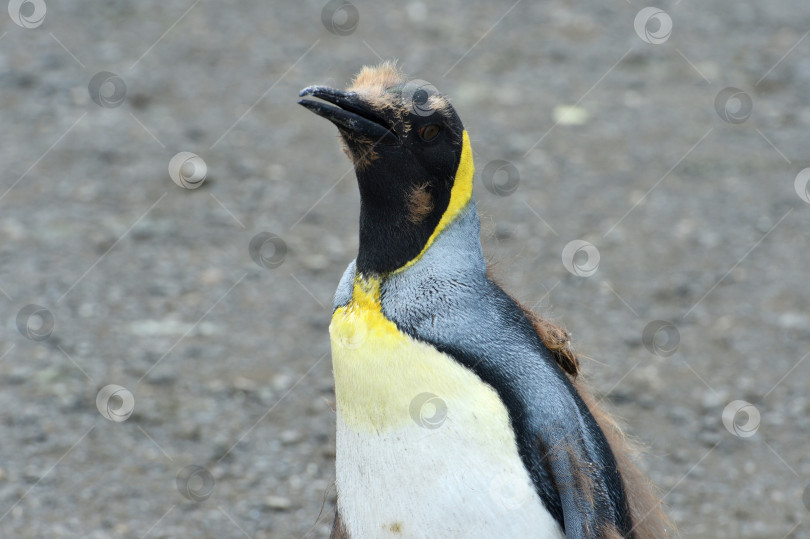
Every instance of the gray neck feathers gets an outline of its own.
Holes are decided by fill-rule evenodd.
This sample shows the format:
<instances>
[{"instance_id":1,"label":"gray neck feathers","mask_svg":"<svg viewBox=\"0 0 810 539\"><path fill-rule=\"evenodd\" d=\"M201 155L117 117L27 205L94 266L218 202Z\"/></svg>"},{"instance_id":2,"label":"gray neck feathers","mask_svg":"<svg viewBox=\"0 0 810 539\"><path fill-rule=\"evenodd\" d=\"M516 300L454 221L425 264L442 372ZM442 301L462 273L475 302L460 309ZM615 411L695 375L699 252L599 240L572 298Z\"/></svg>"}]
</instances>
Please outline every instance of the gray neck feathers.
<instances>
[{"instance_id":1,"label":"gray neck feathers","mask_svg":"<svg viewBox=\"0 0 810 539\"><path fill-rule=\"evenodd\" d=\"M474 197L463 208L457 218L438 235L431 246L418 261L403 271L389 275L384 280L382 286L383 304L395 312L399 306L407 311L431 309L433 302L444 302L453 296L472 292L476 284L480 285L486 281L486 265L480 241L480 224ZM346 270L337 289L334 300L334 309L351 303L356 267L354 260ZM434 292L425 295L426 289Z\"/></svg>"},{"instance_id":2,"label":"gray neck feathers","mask_svg":"<svg viewBox=\"0 0 810 539\"><path fill-rule=\"evenodd\" d=\"M485 277L486 269L486 263L483 254L480 238L480 224L474 197L465 206L455 220L450 223L435 239L431 246L416 263L401 273L393 275L389 280L400 279L409 279L428 272L443 279L455 274L464 274L467 280L474 280L476 276Z\"/></svg>"},{"instance_id":3,"label":"gray neck feathers","mask_svg":"<svg viewBox=\"0 0 810 539\"><path fill-rule=\"evenodd\" d=\"M382 284L381 297L383 314L408 333L425 337L438 328L432 325L439 319L447 321L457 318L450 311L465 310L487 291L486 265L480 241L480 225L475 203L472 199L462 210L458 217L438 235L431 246L418 261L404 271L390 275Z\"/></svg>"}]
</instances>

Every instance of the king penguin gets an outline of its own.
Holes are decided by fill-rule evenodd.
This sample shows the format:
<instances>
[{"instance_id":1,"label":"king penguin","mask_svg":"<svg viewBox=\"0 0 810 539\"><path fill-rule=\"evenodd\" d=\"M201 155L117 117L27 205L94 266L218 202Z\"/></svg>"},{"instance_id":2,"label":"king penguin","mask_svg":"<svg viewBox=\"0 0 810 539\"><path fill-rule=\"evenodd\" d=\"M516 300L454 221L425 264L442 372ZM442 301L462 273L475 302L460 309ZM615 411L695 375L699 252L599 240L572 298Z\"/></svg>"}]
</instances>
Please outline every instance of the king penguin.
<instances>
[{"instance_id":1,"label":"king penguin","mask_svg":"<svg viewBox=\"0 0 810 539\"><path fill-rule=\"evenodd\" d=\"M336 291L330 329L336 404L336 473L337 509L331 537L358 539L383 537L468 538L632 538L666 537L668 525L647 479L635 468L622 433L577 377L579 364L565 332L522 307L489 277L480 239L480 224L473 193L474 166L469 137L449 100L425 82L409 82L391 62L374 67L364 67L346 91L316 85L302 90L300 104L337 125L344 149L353 162L360 192L359 247L356 258L347 268Z\"/></svg>"}]
</instances>

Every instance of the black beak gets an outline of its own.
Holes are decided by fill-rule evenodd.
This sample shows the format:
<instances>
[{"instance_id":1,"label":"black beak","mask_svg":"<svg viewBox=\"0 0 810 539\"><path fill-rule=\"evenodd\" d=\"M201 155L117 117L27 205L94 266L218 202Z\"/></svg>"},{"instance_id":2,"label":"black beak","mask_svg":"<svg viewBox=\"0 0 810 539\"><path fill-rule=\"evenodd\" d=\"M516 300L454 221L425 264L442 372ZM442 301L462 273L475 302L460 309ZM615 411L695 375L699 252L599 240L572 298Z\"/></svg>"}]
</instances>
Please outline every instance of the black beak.
<instances>
[{"instance_id":1,"label":"black beak","mask_svg":"<svg viewBox=\"0 0 810 539\"><path fill-rule=\"evenodd\" d=\"M321 99L336 106L329 105L321 102L308 99L298 100L299 104L334 123L340 130L350 136L370 139L375 142L395 143L399 140L393 131L390 123L367 103L360 99L355 92L346 92L322 86L310 86L300 92L299 97L313 96Z\"/></svg>"}]
</instances>

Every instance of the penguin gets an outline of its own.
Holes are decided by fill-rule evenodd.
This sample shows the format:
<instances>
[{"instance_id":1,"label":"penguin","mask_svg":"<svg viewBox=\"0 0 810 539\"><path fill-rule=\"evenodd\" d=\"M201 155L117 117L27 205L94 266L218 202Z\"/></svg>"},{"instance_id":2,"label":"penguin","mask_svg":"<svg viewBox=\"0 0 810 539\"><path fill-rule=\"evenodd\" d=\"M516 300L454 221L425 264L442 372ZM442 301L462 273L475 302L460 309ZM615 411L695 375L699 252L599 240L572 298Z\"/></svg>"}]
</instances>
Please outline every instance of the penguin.
<instances>
[{"instance_id":1,"label":"penguin","mask_svg":"<svg viewBox=\"0 0 810 539\"><path fill-rule=\"evenodd\" d=\"M525 309L490 277L480 241L480 224L473 192L474 167L469 135L447 97L423 81L409 81L392 61L362 69L346 91L315 85L301 90L299 104L336 125L345 151L353 163L360 193L359 244L357 255L344 272L335 294L330 332L335 387L337 504L332 538L412 537L509 538L666 538L669 525L651 483L634 465L634 452L614 420L600 409L579 375L580 364L565 330Z\"/></svg>"}]
</instances>

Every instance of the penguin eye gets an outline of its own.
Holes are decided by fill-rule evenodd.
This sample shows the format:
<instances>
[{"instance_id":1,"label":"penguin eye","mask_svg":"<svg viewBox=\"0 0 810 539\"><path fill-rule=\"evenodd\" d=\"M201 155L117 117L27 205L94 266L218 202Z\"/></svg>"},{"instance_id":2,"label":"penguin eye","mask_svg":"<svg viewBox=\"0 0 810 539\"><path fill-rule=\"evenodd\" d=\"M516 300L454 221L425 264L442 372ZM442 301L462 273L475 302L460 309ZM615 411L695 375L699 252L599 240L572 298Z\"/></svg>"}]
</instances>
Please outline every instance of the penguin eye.
<instances>
[{"instance_id":1,"label":"penguin eye","mask_svg":"<svg viewBox=\"0 0 810 539\"><path fill-rule=\"evenodd\" d=\"M423 141L430 141L436 138L441 130L440 126L436 124L430 124L419 129L418 133L420 137Z\"/></svg>"}]
</instances>

